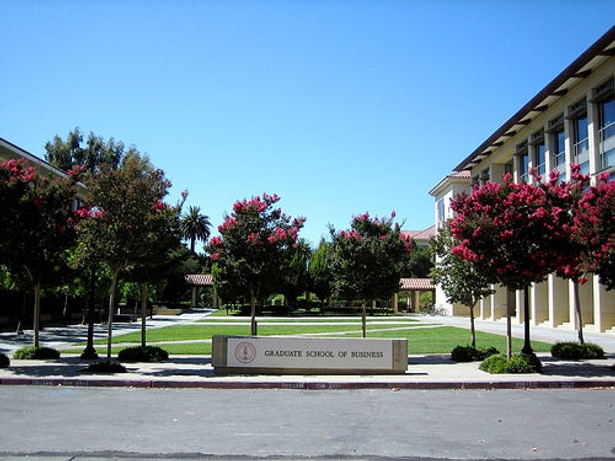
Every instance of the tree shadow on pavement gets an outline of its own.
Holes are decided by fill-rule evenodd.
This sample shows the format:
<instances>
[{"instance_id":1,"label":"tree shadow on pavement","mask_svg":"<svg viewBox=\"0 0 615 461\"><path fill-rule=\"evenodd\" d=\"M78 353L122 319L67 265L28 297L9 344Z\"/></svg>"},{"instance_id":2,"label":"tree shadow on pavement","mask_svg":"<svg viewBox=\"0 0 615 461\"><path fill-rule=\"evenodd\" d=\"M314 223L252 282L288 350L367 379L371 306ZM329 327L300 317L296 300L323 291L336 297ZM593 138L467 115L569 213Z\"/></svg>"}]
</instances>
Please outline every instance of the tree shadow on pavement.
<instances>
[{"instance_id":1,"label":"tree shadow on pavement","mask_svg":"<svg viewBox=\"0 0 615 461\"><path fill-rule=\"evenodd\" d=\"M612 361L608 359L587 361L565 361L550 357L541 357L543 368L542 374L551 376L572 377L615 377L615 370Z\"/></svg>"},{"instance_id":2,"label":"tree shadow on pavement","mask_svg":"<svg viewBox=\"0 0 615 461\"><path fill-rule=\"evenodd\" d=\"M408 361L408 365L453 365L457 363L451 359L449 354L429 354L431 355L409 356Z\"/></svg>"}]
</instances>

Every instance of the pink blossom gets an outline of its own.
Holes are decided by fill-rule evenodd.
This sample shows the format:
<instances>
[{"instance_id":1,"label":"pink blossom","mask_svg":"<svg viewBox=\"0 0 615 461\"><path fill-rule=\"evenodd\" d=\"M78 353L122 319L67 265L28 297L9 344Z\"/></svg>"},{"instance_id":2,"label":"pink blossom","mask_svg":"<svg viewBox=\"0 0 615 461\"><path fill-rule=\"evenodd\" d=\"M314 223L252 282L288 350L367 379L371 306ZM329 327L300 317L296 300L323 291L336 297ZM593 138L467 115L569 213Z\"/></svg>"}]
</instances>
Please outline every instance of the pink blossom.
<instances>
[{"instance_id":1,"label":"pink blossom","mask_svg":"<svg viewBox=\"0 0 615 461\"><path fill-rule=\"evenodd\" d=\"M218 236L215 236L211 238L209 242L210 244L210 246L219 246L223 245L224 242L222 238Z\"/></svg>"}]
</instances>

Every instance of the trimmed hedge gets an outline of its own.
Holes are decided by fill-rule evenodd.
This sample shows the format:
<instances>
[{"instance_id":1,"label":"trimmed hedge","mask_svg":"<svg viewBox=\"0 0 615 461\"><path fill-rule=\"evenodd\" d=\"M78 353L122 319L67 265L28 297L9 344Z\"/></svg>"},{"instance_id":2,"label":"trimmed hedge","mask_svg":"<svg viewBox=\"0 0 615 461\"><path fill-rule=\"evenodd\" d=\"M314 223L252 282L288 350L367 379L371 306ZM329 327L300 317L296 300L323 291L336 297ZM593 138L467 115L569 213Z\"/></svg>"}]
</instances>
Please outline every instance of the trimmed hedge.
<instances>
[{"instance_id":1,"label":"trimmed hedge","mask_svg":"<svg viewBox=\"0 0 615 461\"><path fill-rule=\"evenodd\" d=\"M126 373L126 368L118 362L110 361L112 362L102 361L94 362L90 364L86 370L87 372L96 373Z\"/></svg>"},{"instance_id":2,"label":"trimmed hedge","mask_svg":"<svg viewBox=\"0 0 615 461\"><path fill-rule=\"evenodd\" d=\"M497 355L493 355L485 359L481 364L479 368L481 370L491 374L515 374L540 373L542 369L542 364L535 354L525 355L527 354L514 354L509 361L504 354L499 354Z\"/></svg>"},{"instance_id":3,"label":"trimmed hedge","mask_svg":"<svg viewBox=\"0 0 615 461\"><path fill-rule=\"evenodd\" d=\"M551 351L552 357L556 358L572 360L593 359L604 359L605 355L604 350L600 346L593 343L586 343L582 344L574 342L558 342L552 346Z\"/></svg>"},{"instance_id":4,"label":"trimmed hedge","mask_svg":"<svg viewBox=\"0 0 615 461\"><path fill-rule=\"evenodd\" d=\"M461 346L457 346L452 350L451 356L452 360L459 362L464 362L481 361L485 359L490 356L495 355L501 353L494 347L483 347Z\"/></svg>"},{"instance_id":5,"label":"trimmed hedge","mask_svg":"<svg viewBox=\"0 0 615 461\"><path fill-rule=\"evenodd\" d=\"M47 347L42 347L28 346L18 349L14 354L14 359L19 360L41 360L58 359L60 356L60 352L55 349Z\"/></svg>"},{"instance_id":6,"label":"trimmed hedge","mask_svg":"<svg viewBox=\"0 0 615 461\"><path fill-rule=\"evenodd\" d=\"M0 368L8 368L10 365L10 361L9 357L5 354L4 353L0 353Z\"/></svg>"},{"instance_id":7,"label":"trimmed hedge","mask_svg":"<svg viewBox=\"0 0 615 461\"><path fill-rule=\"evenodd\" d=\"M138 346L122 349L118 355L118 360L126 362L147 362L154 363L163 362L168 359L169 355L164 349L154 346L146 346L144 347Z\"/></svg>"}]
</instances>

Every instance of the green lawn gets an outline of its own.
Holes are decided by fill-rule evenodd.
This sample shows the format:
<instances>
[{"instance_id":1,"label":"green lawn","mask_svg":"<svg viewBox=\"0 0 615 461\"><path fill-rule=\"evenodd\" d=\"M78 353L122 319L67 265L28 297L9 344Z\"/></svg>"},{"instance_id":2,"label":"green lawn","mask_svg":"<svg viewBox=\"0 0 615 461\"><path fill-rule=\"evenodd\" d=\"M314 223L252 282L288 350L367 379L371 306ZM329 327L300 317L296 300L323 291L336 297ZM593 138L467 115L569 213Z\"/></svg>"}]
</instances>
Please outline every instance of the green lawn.
<instances>
[{"instance_id":1,"label":"green lawn","mask_svg":"<svg viewBox=\"0 0 615 461\"><path fill-rule=\"evenodd\" d=\"M396 322L391 324L371 321L368 324L368 338L406 338L408 342L408 353L413 354L449 354L456 345L468 345L470 338L468 329L448 326L434 326L392 317L388 320ZM187 325L180 325L148 330L148 343L169 342L160 346L172 355L211 355L211 338L215 335L242 336L250 334L250 325L244 319L239 324L222 324L218 321L204 322ZM311 319L303 319L303 323L299 322L283 322L291 324L271 324L275 322L270 319L266 321L259 321L259 336L279 336L324 333L328 336L361 337L360 319L350 324L339 324L327 325L314 325ZM477 332L477 346L493 346L504 352L506 347L506 336ZM114 337L114 343L140 343L140 331ZM536 352L545 352L550 350L551 344L534 341L531 345ZM524 340L513 338L513 351L520 351ZM106 340L96 341L99 348L99 353L104 352L100 346L106 345ZM68 353L80 353L83 349L71 349ZM113 353L117 354L122 347L114 346ZM200 341L184 343L179 341Z\"/></svg>"},{"instance_id":2,"label":"green lawn","mask_svg":"<svg viewBox=\"0 0 615 461\"><path fill-rule=\"evenodd\" d=\"M468 329L453 327L441 327L437 328L429 328L400 331L391 331L373 332L367 336L374 338L408 338L408 353L414 354L449 353L458 345L469 345L470 341L470 334ZM477 346L491 347L495 347L502 352L506 352L506 336L480 332L476 331L476 340ZM532 348L537 352L550 352L551 344L536 341L532 341ZM513 338L512 342L513 352L519 352L524 344L523 339Z\"/></svg>"},{"instance_id":3,"label":"green lawn","mask_svg":"<svg viewBox=\"0 0 615 461\"><path fill-rule=\"evenodd\" d=\"M152 342L197 340L210 339L215 335L241 336L250 335L250 324L245 322L236 325L218 324L214 322L185 325L179 325L147 330L147 341ZM350 324L334 325L315 325L305 324L277 325L266 322L259 322L258 333L263 336L284 335L297 335L315 333L325 333L361 331L361 324L359 320ZM141 343L141 332L134 332L129 334L119 335L113 338L113 343ZM368 329L402 328L417 325L407 322L382 324L369 322ZM106 344L106 340L97 340L95 344Z\"/></svg>"}]
</instances>

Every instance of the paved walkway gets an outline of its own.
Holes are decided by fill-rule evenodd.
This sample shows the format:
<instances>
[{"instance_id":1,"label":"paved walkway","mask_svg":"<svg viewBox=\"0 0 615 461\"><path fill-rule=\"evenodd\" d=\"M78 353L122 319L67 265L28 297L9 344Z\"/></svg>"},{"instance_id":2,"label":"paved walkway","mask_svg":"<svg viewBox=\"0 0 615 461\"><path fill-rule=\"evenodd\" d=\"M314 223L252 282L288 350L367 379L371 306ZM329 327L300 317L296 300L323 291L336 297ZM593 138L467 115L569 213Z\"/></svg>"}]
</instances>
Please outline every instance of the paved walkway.
<instances>
[{"instance_id":1,"label":"paved walkway","mask_svg":"<svg viewBox=\"0 0 615 461\"><path fill-rule=\"evenodd\" d=\"M224 388L349 389L372 388L413 389L557 388L594 388L615 387L615 336L586 334L586 341L595 342L604 348L608 356L606 360L574 362L554 359L548 354L539 354L544 366L543 374L509 375L493 375L480 371L478 363L454 363L448 355L410 355L407 372L402 375L366 375L348 376L308 375L292 376L268 375L216 376L208 356L172 356L169 361L159 364L127 364L128 373L99 375L86 372L87 363L74 356L62 356L59 360L37 361L13 360L10 368L0 370L0 384L11 385L35 384L43 385L94 386L121 386L151 388ZM87 329L83 326L47 328L42 335L45 345L62 349L83 342ZM203 319L210 311L197 310L178 316L156 316L148 322L148 329L178 324L187 324ZM0 332L0 351L10 355L19 347L32 344L31 331L19 336L10 332ZM576 340L576 333L536 327L532 329L532 339L548 342ZM468 327L468 318L413 316L420 322ZM476 330L503 334L505 323L476 321ZM139 323L114 325L114 336L141 329ZM106 336L105 326L98 325L95 334L98 339ZM523 337L522 325L514 325L513 336Z\"/></svg>"}]
</instances>

